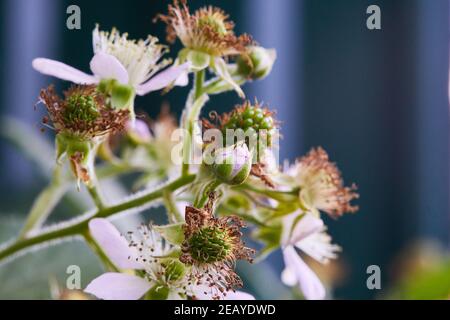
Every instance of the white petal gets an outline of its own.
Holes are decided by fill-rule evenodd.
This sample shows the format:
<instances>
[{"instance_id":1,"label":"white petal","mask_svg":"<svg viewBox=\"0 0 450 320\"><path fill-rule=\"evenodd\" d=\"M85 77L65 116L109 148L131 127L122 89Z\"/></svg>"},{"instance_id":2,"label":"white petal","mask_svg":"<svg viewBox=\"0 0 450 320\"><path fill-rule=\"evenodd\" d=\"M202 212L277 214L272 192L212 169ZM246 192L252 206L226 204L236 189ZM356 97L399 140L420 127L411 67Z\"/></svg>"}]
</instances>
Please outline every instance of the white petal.
<instances>
[{"instance_id":1,"label":"white petal","mask_svg":"<svg viewBox=\"0 0 450 320\"><path fill-rule=\"evenodd\" d=\"M234 291L229 291L224 298L224 300L255 300L255 297L250 294L240 291L232 292Z\"/></svg>"},{"instance_id":2,"label":"white petal","mask_svg":"<svg viewBox=\"0 0 450 320\"><path fill-rule=\"evenodd\" d=\"M109 54L103 52L99 52L95 54L90 63L91 70L98 78L103 79L115 79L123 84L128 84L129 80L128 73L126 69L117 58Z\"/></svg>"},{"instance_id":3,"label":"white petal","mask_svg":"<svg viewBox=\"0 0 450 320\"><path fill-rule=\"evenodd\" d=\"M290 268L286 267L282 272L281 277L282 282L286 285L291 287L296 285L298 282L297 283L297 278L295 272L295 271Z\"/></svg>"},{"instance_id":4,"label":"white petal","mask_svg":"<svg viewBox=\"0 0 450 320\"><path fill-rule=\"evenodd\" d=\"M193 294L197 300L209 300L213 299L214 294L212 288L204 284L199 284L201 285L194 285L191 289Z\"/></svg>"},{"instance_id":5,"label":"white petal","mask_svg":"<svg viewBox=\"0 0 450 320\"><path fill-rule=\"evenodd\" d=\"M146 142L151 140L152 139L152 135L148 126L146 122L142 120L138 119L135 119L135 121L130 121L126 124L126 128L128 133L134 136L140 141L144 141Z\"/></svg>"},{"instance_id":6,"label":"white petal","mask_svg":"<svg viewBox=\"0 0 450 320\"><path fill-rule=\"evenodd\" d=\"M245 98L245 95L240 86L234 81L227 68L227 65L225 61L221 58L216 58L214 61L214 69L218 76L220 77L226 82L233 87L233 88L238 94L241 98Z\"/></svg>"},{"instance_id":7,"label":"white petal","mask_svg":"<svg viewBox=\"0 0 450 320\"><path fill-rule=\"evenodd\" d=\"M240 291L232 292L234 291L226 291L226 295L222 293L218 293L215 289L214 291L210 286L202 284L204 285L197 285L192 288L193 293L198 300L211 300L218 295L220 296L220 299L227 300L255 300L255 298L250 294Z\"/></svg>"},{"instance_id":8,"label":"white petal","mask_svg":"<svg viewBox=\"0 0 450 320\"><path fill-rule=\"evenodd\" d=\"M185 72L184 72L175 80L174 85L177 86L184 87L182 86L187 86L189 83L189 72L187 71Z\"/></svg>"},{"instance_id":9,"label":"white petal","mask_svg":"<svg viewBox=\"0 0 450 320\"><path fill-rule=\"evenodd\" d=\"M118 273L105 273L92 281L86 288L84 291L101 299L108 300L138 300L150 289L152 284L142 278L133 275Z\"/></svg>"},{"instance_id":10,"label":"white petal","mask_svg":"<svg viewBox=\"0 0 450 320\"><path fill-rule=\"evenodd\" d=\"M143 266L135 260L137 254L134 249L130 247L128 242L108 220L100 218L90 220L89 225L89 229L92 236L111 261L120 269L143 269Z\"/></svg>"},{"instance_id":11,"label":"white petal","mask_svg":"<svg viewBox=\"0 0 450 320\"><path fill-rule=\"evenodd\" d=\"M311 300L320 300L325 298L326 292L324 287L319 279L315 274L304 262L299 256L293 247L290 246L283 249L283 255L286 267L294 271L299 285L299 287L306 299Z\"/></svg>"},{"instance_id":12,"label":"white petal","mask_svg":"<svg viewBox=\"0 0 450 320\"><path fill-rule=\"evenodd\" d=\"M286 217L283 222L283 229L284 233L283 238L284 245L298 243L298 242L315 233L322 231L324 225L322 220L318 218L311 214L307 213L296 223L293 228L293 223L295 223L296 219L300 213L298 211Z\"/></svg>"},{"instance_id":13,"label":"white petal","mask_svg":"<svg viewBox=\"0 0 450 320\"><path fill-rule=\"evenodd\" d=\"M35 58L32 63L33 68L43 74L56 77L57 78L79 84L93 84L99 82L96 78L70 66L58 61L53 60L44 58Z\"/></svg>"},{"instance_id":14,"label":"white petal","mask_svg":"<svg viewBox=\"0 0 450 320\"><path fill-rule=\"evenodd\" d=\"M137 86L136 91L137 94L142 96L150 92L162 89L166 87L175 81L181 76L189 70L190 63L188 62L181 65L175 66L174 65L159 73L143 84Z\"/></svg>"},{"instance_id":15,"label":"white petal","mask_svg":"<svg viewBox=\"0 0 450 320\"><path fill-rule=\"evenodd\" d=\"M340 246L331 243L331 237L325 232L321 232L319 233L315 233L296 243L295 246L311 257L317 261L321 263L328 263L329 260L337 258L337 252L341 251Z\"/></svg>"},{"instance_id":16,"label":"white petal","mask_svg":"<svg viewBox=\"0 0 450 320\"><path fill-rule=\"evenodd\" d=\"M166 300L184 300L184 299L181 295L180 297L180 293L170 290Z\"/></svg>"}]
</instances>

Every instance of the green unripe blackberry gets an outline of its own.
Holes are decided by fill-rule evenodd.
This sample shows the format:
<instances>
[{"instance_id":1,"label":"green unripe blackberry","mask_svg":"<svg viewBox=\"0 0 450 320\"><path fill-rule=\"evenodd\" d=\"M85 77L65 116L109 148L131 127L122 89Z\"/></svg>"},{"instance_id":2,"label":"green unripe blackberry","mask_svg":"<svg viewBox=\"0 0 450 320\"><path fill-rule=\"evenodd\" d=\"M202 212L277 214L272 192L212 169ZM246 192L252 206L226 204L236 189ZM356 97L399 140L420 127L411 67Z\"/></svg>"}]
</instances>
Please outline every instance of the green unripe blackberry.
<instances>
[{"instance_id":1,"label":"green unripe blackberry","mask_svg":"<svg viewBox=\"0 0 450 320\"><path fill-rule=\"evenodd\" d=\"M252 165L252 155L246 144L242 143L239 145L234 145L217 151L215 155L215 160L212 169L217 179L222 182L231 185L237 185L241 184L246 180L250 173Z\"/></svg>"},{"instance_id":2,"label":"green unripe blackberry","mask_svg":"<svg viewBox=\"0 0 450 320\"><path fill-rule=\"evenodd\" d=\"M245 135L245 140L249 148L251 148L250 141L257 141L259 145L271 146L272 142L273 132L276 127L275 121L273 117L273 113L266 109L261 107L257 102L253 105L247 101L241 106L236 107L233 111L223 117L222 122L222 130L225 141L229 144L237 143L240 139L238 132L228 130L243 130ZM237 141L228 141L230 137L239 140Z\"/></svg>"}]
</instances>

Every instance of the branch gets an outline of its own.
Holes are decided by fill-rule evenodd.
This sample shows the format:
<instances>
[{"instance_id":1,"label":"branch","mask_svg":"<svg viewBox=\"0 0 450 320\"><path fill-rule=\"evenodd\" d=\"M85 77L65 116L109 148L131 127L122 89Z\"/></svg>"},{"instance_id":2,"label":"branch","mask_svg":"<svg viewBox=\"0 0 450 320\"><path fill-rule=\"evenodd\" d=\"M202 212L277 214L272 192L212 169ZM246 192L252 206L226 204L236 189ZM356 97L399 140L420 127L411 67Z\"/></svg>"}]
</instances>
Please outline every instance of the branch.
<instances>
[{"instance_id":1,"label":"branch","mask_svg":"<svg viewBox=\"0 0 450 320\"><path fill-rule=\"evenodd\" d=\"M151 192L116 205L97 210L93 215L86 216L76 219L56 228L49 228L45 231L34 236L18 240L0 249L0 262L5 259L23 250L48 242L59 239L83 234L87 230L89 221L94 218L104 218L109 217L117 213L142 206L157 199L162 198L165 191L169 191L172 192L194 181L196 175L186 175Z\"/></svg>"}]
</instances>

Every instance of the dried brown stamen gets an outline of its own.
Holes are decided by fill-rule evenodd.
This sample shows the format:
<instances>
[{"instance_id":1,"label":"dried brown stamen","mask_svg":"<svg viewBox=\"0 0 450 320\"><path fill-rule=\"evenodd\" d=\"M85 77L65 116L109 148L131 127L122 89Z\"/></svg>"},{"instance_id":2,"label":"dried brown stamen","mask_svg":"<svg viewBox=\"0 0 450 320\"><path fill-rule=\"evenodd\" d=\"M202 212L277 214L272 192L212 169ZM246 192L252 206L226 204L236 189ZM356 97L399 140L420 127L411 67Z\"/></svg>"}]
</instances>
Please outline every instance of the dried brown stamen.
<instances>
[{"instance_id":1,"label":"dried brown stamen","mask_svg":"<svg viewBox=\"0 0 450 320\"><path fill-rule=\"evenodd\" d=\"M218 8L210 6L199 9L193 14L190 13L186 0L174 0L173 4L168 6L168 15L158 15L155 20L160 20L167 24L166 30L167 32L167 41L171 43L178 37L185 47L196 50L202 51L212 55L221 56L234 55L246 52L246 47L254 43L249 35L245 34L238 36L233 33L234 23L228 20L229 16L222 10Z\"/></svg>"}]
</instances>

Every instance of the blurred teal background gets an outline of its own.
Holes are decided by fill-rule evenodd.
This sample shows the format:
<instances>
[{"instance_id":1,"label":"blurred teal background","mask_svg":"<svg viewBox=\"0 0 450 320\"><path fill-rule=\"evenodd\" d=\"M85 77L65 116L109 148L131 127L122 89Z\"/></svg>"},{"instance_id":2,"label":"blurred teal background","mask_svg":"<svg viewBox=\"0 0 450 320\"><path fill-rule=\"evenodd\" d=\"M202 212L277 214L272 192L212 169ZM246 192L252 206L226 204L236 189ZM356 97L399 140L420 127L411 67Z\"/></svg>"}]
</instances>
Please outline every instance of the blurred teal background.
<instances>
[{"instance_id":1,"label":"blurred teal background","mask_svg":"<svg viewBox=\"0 0 450 320\"><path fill-rule=\"evenodd\" d=\"M250 98L255 97L277 109L282 128L281 158L294 159L314 146L323 146L343 172L346 181L358 183L360 211L355 215L348 215L336 221L327 221L334 240L344 248L341 260L347 275L336 287L335 298L363 299L377 297L380 293L366 288L366 267L373 264L379 265L382 271L383 289L392 285L392 262L408 244L423 238L432 239L448 250L450 225L449 194L449 113L448 90L449 50L449 1L445 0L349 0L343 1L321 0L272 0L204 1L190 1L196 7L206 4L218 5L230 13L238 32L249 32L261 45L278 49L278 59L271 75L263 81L247 84L244 89ZM146 0L112 1L64 0L2 0L0 7L0 113L23 121L30 132L28 143L47 137L39 132L41 110L33 110L40 88L54 81L60 89L66 84L40 75L31 69L31 59L42 56L60 60L87 72L92 55L91 32L97 22L105 31L115 26L121 31L129 32L131 38L145 37L149 33L164 39L163 24L152 24L152 18L159 12L165 12L168 1ZM94 258L81 242L25 257L0 269L0 298L31 297L47 297L48 293L41 290L51 274L63 279L68 263L83 266L85 282L100 271ZM0 240L11 237L47 178L36 165L20 152L3 135L0 139ZM180 114L188 88L177 88L167 95L153 93L137 101L137 109L156 117L162 102L168 101L173 111ZM285 298L289 296L285 288L272 282L252 281L249 286L260 297ZM277 281L282 265L281 254L274 253L260 269L259 276ZM76 3L82 11L82 30L66 30L66 7ZM373 3L381 7L382 30L369 31L366 27L366 8ZM218 99L213 96L205 111L225 111L239 101L233 92ZM58 209L57 220L76 214L88 204L69 198ZM243 266L243 275L251 278L251 270ZM171 55L175 55L179 47L173 47ZM2 121L2 129L12 125Z\"/></svg>"}]
</instances>

